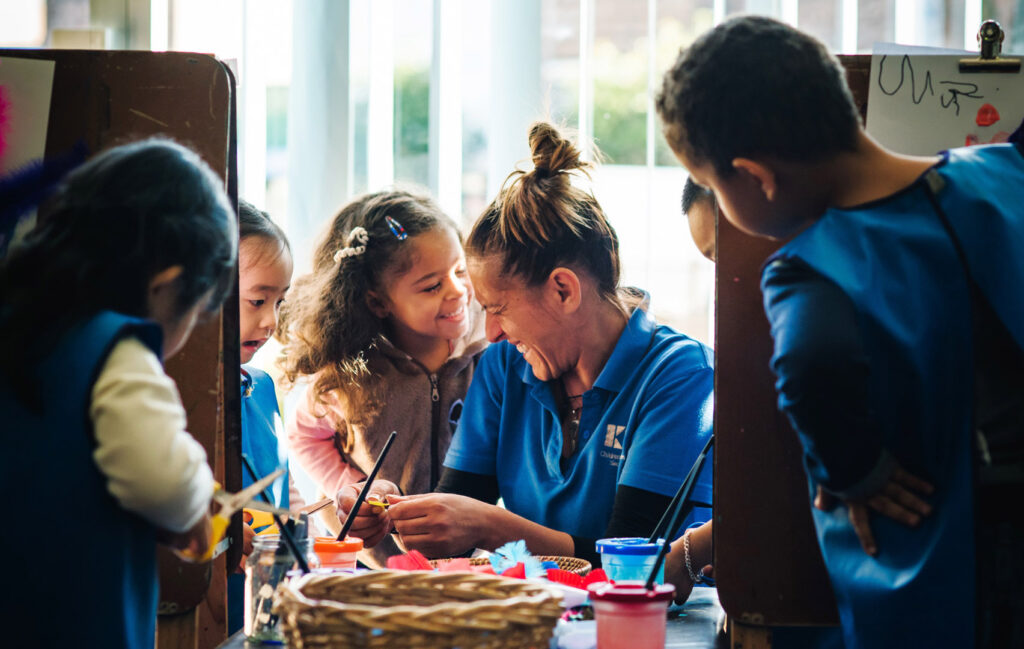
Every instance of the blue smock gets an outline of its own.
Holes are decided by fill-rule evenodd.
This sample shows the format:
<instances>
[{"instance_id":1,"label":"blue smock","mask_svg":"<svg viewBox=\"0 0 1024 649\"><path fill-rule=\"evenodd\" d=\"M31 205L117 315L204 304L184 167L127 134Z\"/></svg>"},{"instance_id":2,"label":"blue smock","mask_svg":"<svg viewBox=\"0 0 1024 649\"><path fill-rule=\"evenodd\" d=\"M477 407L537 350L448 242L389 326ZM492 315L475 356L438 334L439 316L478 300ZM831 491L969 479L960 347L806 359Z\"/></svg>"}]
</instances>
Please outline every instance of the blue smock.
<instances>
[{"instance_id":1,"label":"blue smock","mask_svg":"<svg viewBox=\"0 0 1024 649\"><path fill-rule=\"evenodd\" d=\"M877 514L870 520L880 553L875 558L864 554L843 506L828 512L812 509L821 548L836 596L847 649L898 647L971 647L974 642L974 530L972 425L974 377L970 288L962 263L939 215L943 213L960 242L975 282L1018 344L1024 345L1024 302L1020 298L1024 270L1024 157L1012 144L953 150L911 186L887 198L850 209L831 209L768 260L761 281L776 348L773 363L779 378L781 408L800 402L800 377L787 376L787 359L807 356L806 341L799 335L801 319L814 317L816 304L781 275L800 269L834 284L849 298L865 361L863 426L852 428L839 421L835 429L791 417L804 445L812 492L816 482L849 485L851 466L864 460L886 451L907 470L933 483L934 512L913 529Z\"/></svg>"},{"instance_id":2,"label":"blue smock","mask_svg":"<svg viewBox=\"0 0 1024 649\"><path fill-rule=\"evenodd\" d=\"M33 367L25 368L26 374L48 388L42 410L37 413L20 401L5 377L0 374L0 410L3 414L3 451L0 455L0 488L25 515L11 511L0 546L5 562L3 577L8 591L3 608L7 645L45 647L94 645L115 648L153 648L158 594L155 528L136 514L121 507L107 489L107 479L92 458L96 445L89 411L93 386L116 342L133 335L160 357L162 333L158 325L112 312L101 312L68 331L47 357ZM66 524L43 530L28 522L55 515Z\"/></svg>"},{"instance_id":3,"label":"blue smock","mask_svg":"<svg viewBox=\"0 0 1024 649\"><path fill-rule=\"evenodd\" d=\"M273 381L267 373L253 366L243 365L241 369L241 441L242 453L253 463L260 479L282 467L287 468L287 451L285 445L279 442L282 425ZM242 629L244 619L244 575L235 573L228 576L229 599L228 624L229 634ZM276 507L289 508L289 490L288 471L273 482L269 488ZM247 487L254 482L249 471L243 467L242 487Z\"/></svg>"}]
</instances>

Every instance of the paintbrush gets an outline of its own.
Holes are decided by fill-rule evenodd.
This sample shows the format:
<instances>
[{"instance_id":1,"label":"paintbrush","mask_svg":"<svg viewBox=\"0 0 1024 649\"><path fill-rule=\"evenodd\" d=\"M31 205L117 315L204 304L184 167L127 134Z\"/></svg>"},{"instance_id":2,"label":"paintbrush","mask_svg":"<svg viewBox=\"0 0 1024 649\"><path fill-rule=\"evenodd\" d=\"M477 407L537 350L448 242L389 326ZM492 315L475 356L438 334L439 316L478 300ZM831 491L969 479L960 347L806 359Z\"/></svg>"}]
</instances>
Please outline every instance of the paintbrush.
<instances>
[{"instance_id":1,"label":"paintbrush","mask_svg":"<svg viewBox=\"0 0 1024 649\"><path fill-rule=\"evenodd\" d=\"M346 539L347 534L355 520L356 514L364 501L373 482L396 436L396 431L392 431L364 484L358 495L354 505L349 513L345 522L336 540L342 541Z\"/></svg>"},{"instance_id":2,"label":"paintbrush","mask_svg":"<svg viewBox=\"0 0 1024 649\"><path fill-rule=\"evenodd\" d=\"M279 518L275 514L274 519L278 526L281 537L285 542L286 547L290 550L303 573L304 574L309 573L310 569L305 557L299 548L293 535L291 529L287 528L285 519ZM254 466L249 458L243 453L241 457L245 466L249 472L252 479L256 481L259 477ZM269 492L265 490L260 494L267 503L273 505L273 501Z\"/></svg>"}]
</instances>

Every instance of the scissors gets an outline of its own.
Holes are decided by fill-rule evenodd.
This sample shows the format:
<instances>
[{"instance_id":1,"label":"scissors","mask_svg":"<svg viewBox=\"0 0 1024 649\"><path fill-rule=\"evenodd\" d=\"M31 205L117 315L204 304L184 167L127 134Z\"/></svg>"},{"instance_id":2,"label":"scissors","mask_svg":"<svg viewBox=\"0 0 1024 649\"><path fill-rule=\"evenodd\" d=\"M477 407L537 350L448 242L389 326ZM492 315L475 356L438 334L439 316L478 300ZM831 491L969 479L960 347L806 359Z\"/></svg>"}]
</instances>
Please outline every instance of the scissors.
<instances>
[{"instance_id":1,"label":"scissors","mask_svg":"<svg viewBox=\"0 0 1024 649\"><path fill-rule=\"evenodd\" d=\"M187 551L181 551L182 556L192 561L203 562L208 561L225 550L227 546L225 535L232 515L241 509L248 508L255 510L286 515L290 515L289 511L280 509L254 499L261 491L272 483L286 471L282 468L253 483L249 486L234 494L224 491L218 483L212 499L221 505L220 510L213 515L211 520L212 530L212 537L207 551L203 556L199 556Z\"/></svg>"},{"instance_id":2,"label":"scissors","mask_svg":"<svg viewBox=\"0 0 1024 649\"><path fill-rule=\"evenodd\" d=\"M334 503L334 498L326 498L296 511L287 510L270 506L263 502L247 504L243 510L247 517L246 521L257 535L279 534L275 516L283 516L298 520L303 516L312 514Z\"/></svg>"}]
</instances>

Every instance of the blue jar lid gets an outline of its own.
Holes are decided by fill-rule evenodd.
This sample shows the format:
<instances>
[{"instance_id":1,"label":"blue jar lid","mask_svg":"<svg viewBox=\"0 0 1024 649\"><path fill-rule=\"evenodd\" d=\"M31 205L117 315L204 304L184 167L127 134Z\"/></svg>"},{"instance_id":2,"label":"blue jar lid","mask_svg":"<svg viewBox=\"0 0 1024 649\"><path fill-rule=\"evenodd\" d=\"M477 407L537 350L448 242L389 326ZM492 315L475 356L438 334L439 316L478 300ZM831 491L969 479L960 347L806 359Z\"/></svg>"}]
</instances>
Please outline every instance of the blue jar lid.
<instances>
[{"instance_id":1,"label":"blue jar lid","mask_svg":"<svg viewBox=\"0 0 1024 649\"><path fill-rule=\"evenodd\" d=\"M664 539L658 539L653 543L648 543L646 538L642 537L624 537L620 538L599 539L596 543L596 548L599 553L606 554L637 555L656 555L663 544L664 546Z\"/></svg>"}]
</instances>

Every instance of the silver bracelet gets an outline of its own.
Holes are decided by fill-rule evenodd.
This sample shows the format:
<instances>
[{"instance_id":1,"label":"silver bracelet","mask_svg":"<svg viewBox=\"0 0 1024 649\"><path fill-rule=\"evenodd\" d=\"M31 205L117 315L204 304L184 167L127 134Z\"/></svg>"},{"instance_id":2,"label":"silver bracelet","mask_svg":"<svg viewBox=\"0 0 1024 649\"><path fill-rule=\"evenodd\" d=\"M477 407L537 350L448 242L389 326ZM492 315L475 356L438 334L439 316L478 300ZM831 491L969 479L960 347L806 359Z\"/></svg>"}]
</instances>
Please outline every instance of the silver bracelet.
<instances>
[{"instance_id":1,"label":"silver bracelet","mask_svg":"<svg viewBox=\"0 0 1024 649\"><path fill-rule=\"evenodd\" d=\"M693 571L691 564L691 558L689 536L689 531L683 535L684 560L687 572L693 584L699 584L704 583L704 579L702 575Z\"/></svg>"}]
</instances>

